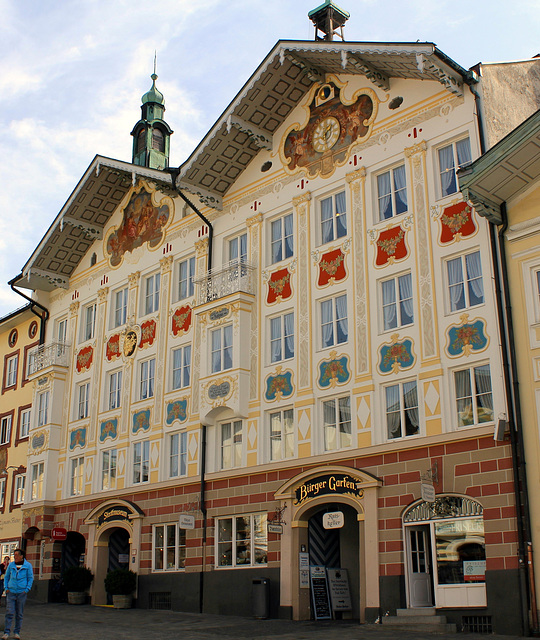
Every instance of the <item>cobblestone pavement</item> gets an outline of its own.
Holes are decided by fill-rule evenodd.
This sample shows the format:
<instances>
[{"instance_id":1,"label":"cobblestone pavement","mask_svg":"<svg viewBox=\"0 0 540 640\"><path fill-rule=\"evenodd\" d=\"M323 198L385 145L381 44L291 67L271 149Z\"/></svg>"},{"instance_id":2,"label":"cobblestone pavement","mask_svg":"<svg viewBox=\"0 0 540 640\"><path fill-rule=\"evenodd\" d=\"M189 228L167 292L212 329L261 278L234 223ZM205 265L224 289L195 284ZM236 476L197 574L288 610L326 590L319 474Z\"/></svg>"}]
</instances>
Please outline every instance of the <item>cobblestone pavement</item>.
<instances>
[{"instance_id":1,"label":"cobblestone pavement","mask_svg":"<svg viewBox=\"0 0 540 640\"><path fill-rule=\"evenodd\" d=\"M26 606L21 636L22 640L117 640L140 638L151 640L227 640L238 639L273 640L424 640L429 638L433 640L518 640L518 636L462 634L452 635L397 630L381 625L360 625L352 621L322 622L307 621L299 622L276 620L257 620L249 618L138 609L116 610L108 607L76 606L65 604L38 604L30 602ZM0 630L3 626L3 616L5 612L4 606L0 611Z\"/></svg>"}]
</instances>

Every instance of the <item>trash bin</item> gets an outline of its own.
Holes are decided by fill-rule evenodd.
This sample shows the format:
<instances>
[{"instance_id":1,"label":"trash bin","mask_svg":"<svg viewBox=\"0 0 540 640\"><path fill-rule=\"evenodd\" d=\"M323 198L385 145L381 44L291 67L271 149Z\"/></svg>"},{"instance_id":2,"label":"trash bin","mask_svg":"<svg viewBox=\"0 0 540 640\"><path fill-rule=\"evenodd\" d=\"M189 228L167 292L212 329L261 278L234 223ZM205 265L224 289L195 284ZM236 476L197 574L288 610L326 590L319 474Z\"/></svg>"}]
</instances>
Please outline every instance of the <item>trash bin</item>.
<instances>
[{"instance_id":1,"label":"trash bin","mask_svg":"<svg viewBox=\"0 0 540 640\"><path fill-rule=\"evenodd\" d=\"M252 596L253 618L264 619L269 617L270 599L270 578L257 578L252 580Z\"/></svg>"}]
</instances>

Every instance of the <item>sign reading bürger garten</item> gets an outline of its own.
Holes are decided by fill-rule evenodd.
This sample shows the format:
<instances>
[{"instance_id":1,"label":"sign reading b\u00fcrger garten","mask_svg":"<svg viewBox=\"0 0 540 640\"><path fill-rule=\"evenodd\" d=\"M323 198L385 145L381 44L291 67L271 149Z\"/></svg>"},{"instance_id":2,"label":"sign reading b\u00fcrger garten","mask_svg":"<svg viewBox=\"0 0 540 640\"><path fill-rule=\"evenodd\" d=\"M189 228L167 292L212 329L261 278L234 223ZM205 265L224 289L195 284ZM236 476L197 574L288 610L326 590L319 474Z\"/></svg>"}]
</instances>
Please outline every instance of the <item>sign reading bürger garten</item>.
<instances>
[{"instance_id":1,"label":"sign reading b\u00fcrger garten","mask_svg":"<svg viewBox=\"0 0 540 640\"><path fill-rule=\"evenodd\" d=\"M363 498L363 491L360 487L361 483L355 478L347 474L339 473L318 476L300 485L295 491L295 504L300 504L306 500L329 494L348 494L359 498Z\"/></svg>"}]
</instances>

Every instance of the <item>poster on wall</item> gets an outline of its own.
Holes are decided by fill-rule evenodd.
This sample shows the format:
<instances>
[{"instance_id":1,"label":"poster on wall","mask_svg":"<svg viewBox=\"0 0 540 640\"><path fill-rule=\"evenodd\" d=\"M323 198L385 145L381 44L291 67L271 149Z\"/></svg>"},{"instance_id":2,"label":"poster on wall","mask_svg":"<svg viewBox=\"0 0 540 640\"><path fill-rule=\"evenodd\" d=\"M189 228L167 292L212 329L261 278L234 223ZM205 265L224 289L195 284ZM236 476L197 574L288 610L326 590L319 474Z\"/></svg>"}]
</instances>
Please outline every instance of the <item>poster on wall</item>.
<instances>
[{"instance_id":1,"label":"poster on wall","mask_svg":"<svg viewBox=\"0 0 540 640\"><path fill-rule=\"evenodd\" d=\"M327 572L332 609L334 612L341 611L349 611L352 609L347 569L337 568L328 568Z\"/></svg>"},{"instance_id":2,"label":"poster on wall","mask_svg":"<svg viewBox=\"0 0 540 640\"><path fill-rule=\"evenodd\" d=\"M310 566L311 589L311 593L315 620L332 619L332 611L330 605L330 600L326 570L325 566Z\"/></svg>"}]
</instances>

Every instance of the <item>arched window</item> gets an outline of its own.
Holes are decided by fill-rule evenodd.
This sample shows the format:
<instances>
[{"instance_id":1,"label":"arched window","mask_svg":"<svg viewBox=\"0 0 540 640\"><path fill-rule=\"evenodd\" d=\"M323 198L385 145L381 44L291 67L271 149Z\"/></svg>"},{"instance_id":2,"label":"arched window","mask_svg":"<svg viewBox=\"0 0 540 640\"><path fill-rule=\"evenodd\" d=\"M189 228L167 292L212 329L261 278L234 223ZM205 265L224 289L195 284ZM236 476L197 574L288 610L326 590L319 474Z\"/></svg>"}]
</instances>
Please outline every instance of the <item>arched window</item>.
<instances>
[{"instance_id":1,"label":"arched window","mask_svg":"<svg viewBox=\"0 0 540 640\"><path fill-rule=\"evenodd\" d=\"M138 153L142 152L145 148L146 142L146 131L144 128L139 131L137 139L137 153Z\"/></svg>"},{"instance_id":2,"label":"arched window","mask_svg":"<svg viewBox=\"0 0 540 640\"><path fill-rule=\"evenodd\" d=\"M159 129L153 129L152 134L152 148L163 153L165 149L165 140L163 132Z\"/></svg>"}]
</instances>

